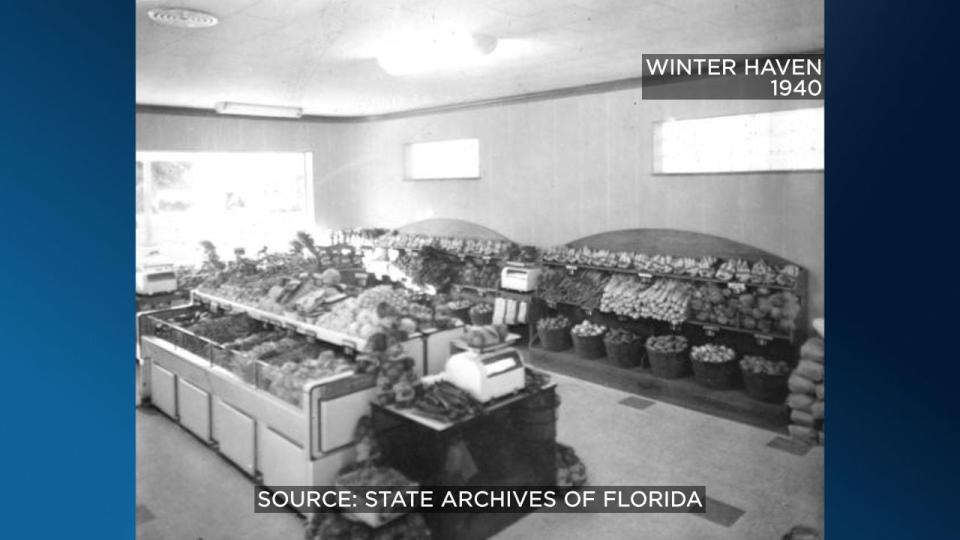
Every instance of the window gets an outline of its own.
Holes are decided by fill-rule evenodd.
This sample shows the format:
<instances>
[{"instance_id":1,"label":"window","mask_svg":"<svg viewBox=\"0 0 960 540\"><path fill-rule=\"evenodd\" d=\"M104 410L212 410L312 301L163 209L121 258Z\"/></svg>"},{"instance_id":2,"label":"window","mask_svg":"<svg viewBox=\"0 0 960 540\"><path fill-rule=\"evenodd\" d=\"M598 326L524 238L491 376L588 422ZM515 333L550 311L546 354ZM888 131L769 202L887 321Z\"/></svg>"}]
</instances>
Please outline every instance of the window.
<instances>
[{"instance_id":1,"label":"window","mask_svg":"<svg viewBox=\"0 0 960 540\"><path fill-rule=\"evenodd\" d=\"M465 179L475 179L480 177L479 162L479 142L477 138L463 139L408 144L405 149L405 178L412 180Z\"/></svg>"},{"instance_id":2,"label":"window","mask_svg":"<svg viewBox=\"0 0 960 540\"><path fill-rule=\"evenodd\" d=\"M197 264L202 260L201 240L211 240L224 260L231 259L235 248L243 248L249 257L266 247L271 251L286 250L297 230L310 230L314 225L312 190L312 158L310 153L260 153L156 152L138 152L136 165L137 257L141 259L152 255L177 264Z\"/></svg>"},{"instance_id":3,"label":"window","mask_svg":"<svg viewBox=\"0 0 960 540\"><path fill-rule=\"evenodd\" d=\"M683 174L776 171L822 170L824 166L824 108L814 108L687 120L670 120L655 125L654 172L664 174Z\"/></svg>"}]
</instances>

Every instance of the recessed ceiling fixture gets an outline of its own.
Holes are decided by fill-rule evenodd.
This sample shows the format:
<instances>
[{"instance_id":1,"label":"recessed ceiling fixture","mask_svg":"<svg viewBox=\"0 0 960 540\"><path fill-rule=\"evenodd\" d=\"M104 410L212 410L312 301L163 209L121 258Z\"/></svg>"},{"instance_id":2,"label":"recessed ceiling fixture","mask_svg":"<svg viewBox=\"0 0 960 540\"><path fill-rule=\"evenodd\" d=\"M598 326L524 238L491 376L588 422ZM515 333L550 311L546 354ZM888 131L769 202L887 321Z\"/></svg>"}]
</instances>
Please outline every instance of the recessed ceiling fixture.
<instances>
[{"instance_id":1,"label":"recessed ceiling fixture","mask_svg":"<svg viewBox=\"0 0 960 540\"><path fill-rule=\"evenodd\" d=\"M230 102L220 102L216 104L216 111L221 114L252 116L274 117L285 118L300 118L302 115L302 108Z\"/></svg>"},{"instance_id":2,"label":"recessed ceiling fixture","mask_svg":"<svg viewBox=\"0 0 960 540\"><path fill-rule=\"evenodd\" d=\"M148 17L153 21L161 25L192 29L206 28L214 26L219 22L217 17L209 13L196 10L181 8L156 8L148 11Z\"/></svg>"},{"instance_id":3,"label":"recessed ceiling fixture","mask_svg":"<svg viewBox=\"0 0 960 540\"><path fill-rule=\"evenodd\" d=\"M395 76L412 75L436 71L466 67L480 63L497 48L498 42L497 38L489 35L471 34L453 31L431 34L410 34L396 37L385 44L382 52L377 59L382 69L389 74Z\"/></svg>"}]
</instances>

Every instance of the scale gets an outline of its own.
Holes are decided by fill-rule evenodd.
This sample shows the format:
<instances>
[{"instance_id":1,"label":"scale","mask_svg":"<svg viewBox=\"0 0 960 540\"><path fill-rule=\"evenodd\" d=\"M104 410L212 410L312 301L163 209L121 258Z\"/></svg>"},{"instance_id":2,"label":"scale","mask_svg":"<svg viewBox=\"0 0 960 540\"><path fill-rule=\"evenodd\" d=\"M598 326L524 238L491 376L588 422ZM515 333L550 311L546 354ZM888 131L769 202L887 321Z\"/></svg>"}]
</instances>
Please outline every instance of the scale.
<instances>
[{"instance_id":1,"label":"scale","mask_svg":"<svg viewBox=\"0 0 960 540\"><path fill-rule=\"evenodd\" d=\"M446 362L443 378L468 393L480 402L487 402L522 390L525 386L525 374L523 358L518 350L512 347L502 347L486 352L475 350L468 350L451 356Z\"/></svg>"}]
</instances>

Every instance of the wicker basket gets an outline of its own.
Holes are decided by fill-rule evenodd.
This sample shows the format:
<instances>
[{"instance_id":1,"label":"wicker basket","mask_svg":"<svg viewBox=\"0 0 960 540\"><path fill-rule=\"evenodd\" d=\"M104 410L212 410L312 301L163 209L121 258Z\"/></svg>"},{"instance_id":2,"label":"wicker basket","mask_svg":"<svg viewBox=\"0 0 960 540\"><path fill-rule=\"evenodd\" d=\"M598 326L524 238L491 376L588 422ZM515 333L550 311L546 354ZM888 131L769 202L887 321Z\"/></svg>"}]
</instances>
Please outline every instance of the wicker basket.
<instances>
[{"instance_id":1,"label":"wicker basket","mask_svg":"<svg viewBox=\"0 0 960 540\"><path fill-rule=\"evenodd\" d=\"M538 334L544 349L551 351L561 351L569 349L572 345L569 327L557 329L548 329L538 328Z\"/></svg>"},{"instance_id":2,"label":"wicker basket","mask_svg":"<svg viewBox=\"0 0 960 540\"><path fill-rule=\"evenodd\" d=\"M559 405L559 397L554 392L544 393L538 396L519 402L513 412L514 426L517 431L517 437L521 440L531 442L551 442L555 440L556 434L557 409Z\"/></svg>"},{"instance_id":3,"label":"wicker basket","mask_svg":"<svg viewBox=\"0 0 960 540\"><path fill-rule=\"evenodd\" d=\"M605 356L605 350L603 340L603 335L584 337L571 333L574 349L577 355L586 359L597 359Z\"/></svg>"},{"instance_id":4,"label":"wicker basket","mask_svg":"<svg viewBox=\"0 0 960 540\"><path fill-rule=\"evenodd\" d=\"M782 403L786 398L789 391L787 381L789 377L789 373L780 375L773 375L748 371L742 371L743 380L747 395L754 399L761 401L775 403Z\"/></svg>"},{"instance_id":5,"label":"wicker basket","mask_svg":"<svg viewBox=\"0 0 960 540\"><path fill-rule=\"evenodd\" d=\"M488 325L492 324L493 320L493 311L478 314L471 312L469 314L470 325L471 324L475 326L481 326Z\"/></svg>"},{"instance_id":6,"label":"wicker basket","mask_svg":"<svg viewBox=\"0 0 960 540\"><path fill-rule=\"evenodd\" d=\"M649 347L645 347L646 349L651 371L655 376L668 379L680 378L686 376L690 371L690 362L688 356L689 347L679 352L664 352L653 350Z\"/></svg>"},{"instance_id":7,"label":"wicker basket","mask_svg":"<svg viewBox=\"0 0 960 540\"><path fill-rule=\"evenodd\" d=\"M639 366L642 360L643 348L643 339L639 338L626 343L612 343L605 340L604 343L606 354L612 363L621 367L627 368Z\"/></svg>"},{"instance_id":8,"label":"wicker basket","mask_svg":"<svg viewBox=\"0 0 960 540\"><path fill-rule=\"evenodd\" d=\"M741 381L741 373L738 362L736 359L721 363L713 362L703 362L691 359L695 380L703 386L715 389L730 389L738 387Z\"/></svg>"}]
</instances>

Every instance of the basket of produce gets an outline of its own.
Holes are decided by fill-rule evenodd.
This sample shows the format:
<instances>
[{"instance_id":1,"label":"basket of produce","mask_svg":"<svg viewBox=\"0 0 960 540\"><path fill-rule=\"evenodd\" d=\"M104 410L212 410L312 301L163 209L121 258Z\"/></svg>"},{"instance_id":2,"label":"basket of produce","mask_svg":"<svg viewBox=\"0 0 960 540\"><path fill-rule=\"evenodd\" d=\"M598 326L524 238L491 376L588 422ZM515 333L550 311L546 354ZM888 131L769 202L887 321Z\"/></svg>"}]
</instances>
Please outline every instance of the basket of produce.
<instances>
[{"instance_id":1,"label":"basket of produce","mask_svg":"<svg viewBox=\"0 0 960 540\"><path fill-rule=\"evenodd\" d=\"M603 341L605 348L607 357L615 364L621 367L634 367L640 365L642 359L643 347L643 341L642 337L635 333L620 329L611 329L604 337Z\"/></svg>"},{"instance_id":2,"label":"basket of produce","mask_svg":"<svg viewBox=\"0 0 960 540\"><path fill-rule=\"evenodd\" d=\"M605 354L603 342L603 336L606 331L606 326L593 323L587 320L585 320L580 323L572 327L571 332L574 350L580 358L591 359L602 358Z\"/></svg>"},{"instance_id":3,"label":"basket of produce","mask_svg":"<svg viewBox=\"0 0 960 540\"><path fill-rule=\"evenodd\" d=\"M706 344L692 349L690 354L695 380L705 387L717 389L729 389L737 387L740 383L741 375L736 359L736 354L734 350L726 346L713 344Z\"/></svg>"},{"instance_id":4,"label":"basket of produce","mask_svg":"<svg viewBox=\"0 0 960 540\"><path fill-rule=\"evenodd\" d=\"M788 394L788 380L790 373L790 367L786 362L769 360L761 356L748 356L741 358L740 365L746 392L753 399L768 402L783 402Z\"/></svg>"},{"instance_id":5,"label":"basket of produce","mask_svg":"<svg viewBox=\"0 0 960 540\"><path fill-rule=\"evenodd\" d=\"M650 336L645 345L652 373L658 377L671 379L683 377L689 373L689 360L687 356L688 341L684 336L678 335Z\"/></svg>"},{"instance_id":6,"label":"basket of produce","mask_svg":"<svg viewBox=\"0 0 960 540\"><path fill-rule=\"evenodd\" d=\"M537 328L539 337L544 349L551 351L560 351L568 349L572 346L569 330L571 324L570 320L563 316L541 318L537 323Z\"/></svg>"},{"instance_id":7,"label":"basket of produce","mask_svg":"<svg viewBox=\"0 0 960 540\"><path fill-rule=\"evenodd\" d=\"M469 300L460 299L448 303L447 306L450 311L452 316L459 319L466 324L470 324L470 316L469 314L472 304Z\"/></svg>"},{"instance_id":8,"label":"basket of produce","mask_svg":"<svg viewBox=\"0 0 960 540\"><path fill-rule=\"evenodd\" d=\"M488 325L493 323L493 308L492 304L484 303L480 303L475 305L469 309L469 317L471 325Z\"/></svg>"}]
</instances>

